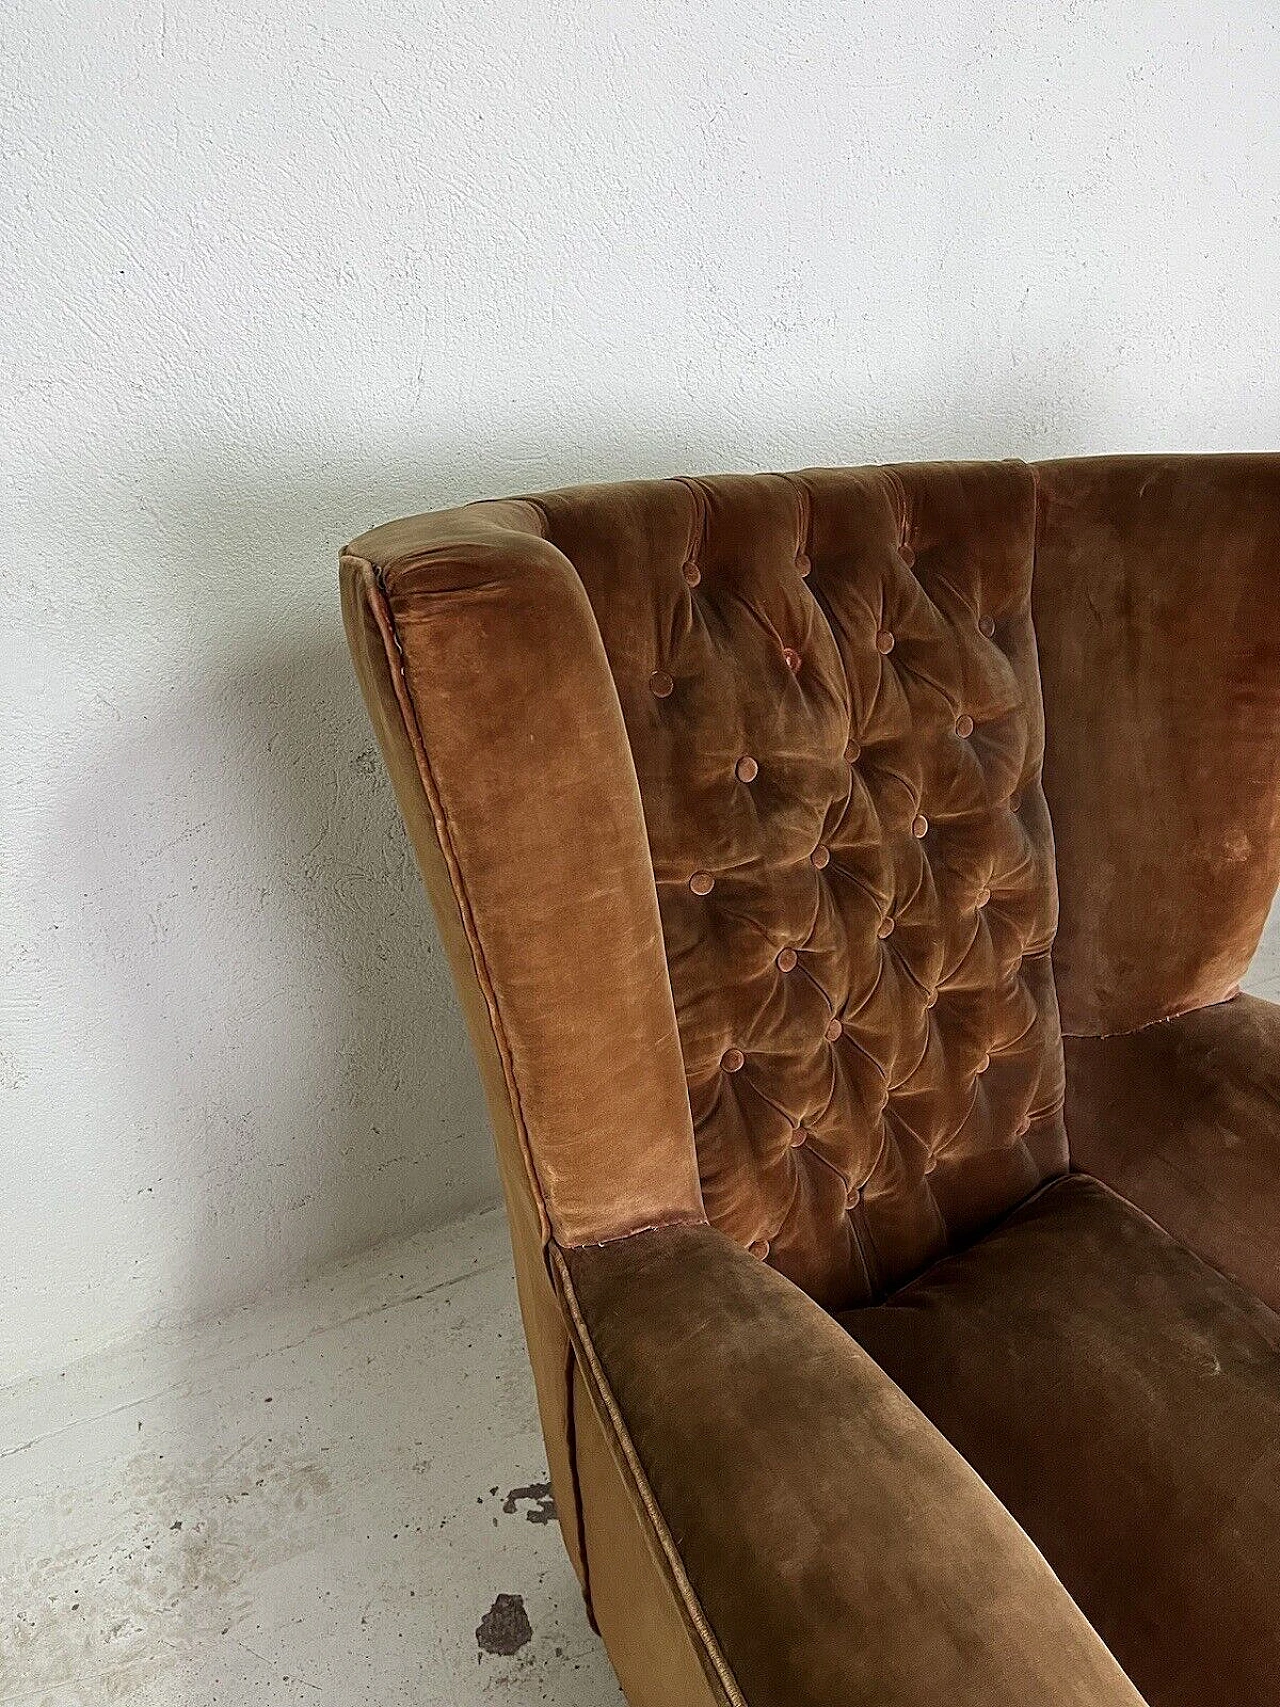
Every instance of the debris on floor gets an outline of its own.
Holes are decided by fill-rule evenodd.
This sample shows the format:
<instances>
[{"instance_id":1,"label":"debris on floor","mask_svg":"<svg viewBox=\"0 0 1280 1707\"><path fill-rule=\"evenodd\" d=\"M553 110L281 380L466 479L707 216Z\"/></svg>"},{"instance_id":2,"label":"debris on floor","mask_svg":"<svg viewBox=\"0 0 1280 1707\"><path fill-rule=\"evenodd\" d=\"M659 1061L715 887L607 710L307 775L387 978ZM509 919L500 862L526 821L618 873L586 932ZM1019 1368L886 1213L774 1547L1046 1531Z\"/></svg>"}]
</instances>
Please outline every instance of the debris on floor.
<instances>
[{"instance_id":1,"label":"debris on floor","mask_svg":"<svg viewBox=\"0 0 1280 1707\"><path fill-rule=\"evenodd\" d=\"M257 1707L260 1702L329 1707L624 1707L604 1650L590 1629L558 1529L517 1309L502 1213L490 1210L381 1251L213 1323L148 1335L0 1394L0 1707Z\"/></svg>"}]
</instances>

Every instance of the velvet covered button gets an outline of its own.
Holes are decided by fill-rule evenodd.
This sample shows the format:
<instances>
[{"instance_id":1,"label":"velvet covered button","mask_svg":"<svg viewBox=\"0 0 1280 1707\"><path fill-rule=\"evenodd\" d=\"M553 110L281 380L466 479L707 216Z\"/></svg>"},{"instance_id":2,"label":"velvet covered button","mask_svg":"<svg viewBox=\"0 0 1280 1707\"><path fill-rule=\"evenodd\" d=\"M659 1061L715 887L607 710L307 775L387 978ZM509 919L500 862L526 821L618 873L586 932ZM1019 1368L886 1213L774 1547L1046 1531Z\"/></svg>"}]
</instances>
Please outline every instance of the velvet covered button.
<instances>
[{"instance_id":1,"label":"velvet covered button","mask_svg":"<svg viewBox=\"0 0 1280 1707\"><path fill-rule=\"evenodd\" d=\"M735 774L740 781L748 784L754 781L758 773L758 765L756 760L749 755L745 755L737 761L735 768Z\"/></svg>"},{"instance_id":2,"label":"velvet covered button","mask_svg":"<svg viewBox=\"0 0 1280 1707\"><path fill-rule=\"evenodd\" d=\"M936 1007L938 998L938 992L934 989L929 995L926 1000L925 1005L926 1010L931 1010Z\"/></svg>"},{"instance_id":3,"label":"velvet covered button","mask_svg":"<svg viewBox=\"0 0 1280 1707\"><path fill-rule=\"evenodd\" d=\"M816 869L821 870L827 866L830 860L830 851L825 845L819 844L813 851L810 856L811 863Z\"/></svg>"},{"instance_id":4,"label":"velvet covered button","mask_svg":"<svg viewBox=\"0 0 1280 1707\"><path fill-rule=\"evenodd\" d=\"M895 642L893 634L886 630L882 630L877 633L876 644L877 651L883 655L887 655L893 650Z\"/></svg>"},{"instance_id":5,"label":"velvet covered button","mask_svg":"<svg viewBox=\"0 0 1280 1707\"><path fill-rule=\"evenodd\" d=\"M735 1073L743 1067L745 1060L743 1052L737 1048L730 1048L723 1055L720 1063L722 1070L728 1073Z\"/></svg>"},{"instance_id":6,"label":"velvet covered button","mask_svg":"<svg viewBox=\"0 0 1280 1707\"><path fill-rule=\"evenodd\" d=\"M1024 1117L1015 1129L1015 1136L1020 1138L1025 1136L1030 1131L1031 1122L1028 1117Z\"/></svg>"},{"instance_id":7,"label":"velvet covered button","mask_svg":"<svg viewBox=\"0 0 1280 1707\"><path fill-rule=\"evenodd\" d=\"M802 1147L807 1141L809 1135L806 1127L802 1124L793 1129L790 1138L790 1143L793 1148Z\"/></svg>"},{"instance_id":8,"label":"velvet covered button","mask_svg":"<svg viewBox=\"0 0 1280 1707\"><path fill-rule=\"evenodd\" d=\"M917 814L912 821L912 834L917 839L921 839L927 834L929 826L927 818L922 814Z\"/></svg>"},{"instance_id":9,"label":"velvet covered button","mask_svg":"<svg viewBox=\"0 0 1280 1707\"><path fill-rule=\"evenodd\" d=\"M860 1201L862 1196L862 1187L852 1183L847 1186L846 1200L847 1206L850 1210L856 1207Z\"/></svg>"},{"instance_id":10,"label":"velvet covered button","mask_svg":"<svg viewBox=\"0 0 1280 1707\"><path fill-rule=\"evenodd\" d=\"M980 909L986 906L991 901L991 890L985 886L979 890L976 899L976 906Z\"/></svg>"},{"instance_id":11,"label":"velvet covered button","mask_svg":"<svg viewBox=\"0 0 1280 1707\"><path fill-rule=\"evenodd\" d=\"M967 714L962 714L957 720L955 726L955 733L962 738L967 738L972 734L974 727L973 719Z\"/></svg>"},{"instance_id":12,"label":"velvet covered button","mask_svg":"<svg viewBox=\"0 0 1280 1707\"><path fill-rule=\"evenodd\" d=\"M794 949L787 947L781 950L776 957L776 965L781 972L787 973L795 968L797 961L797 955Z\"/></svg>"},{"instance_id":13,"label":"velvet covered button","mask_svg":"<svg viewBox=\"0 0 1280 1707\"><path fill-rule=\"evenodd\" d=\"M862 749L859 742L855 739L850 739L846 745L844 757L848 763L853 764L860 758Z\"/></svg>"},{"instance_id":14,"label":"velvet covered button","mask_svg":"<svg viewBox=\"0 0 1280 1707\"><path fill-rule=\"evenodd\" d=\"M913 548L907 543L903 542L899 547L899 554L904 564L908 567L912 567L916 560L916 554Z\"/></svg>"},{"instance_id":15,"label":"velvet covered button","mask_svg":"<svg viewBox=\"0 0 1280 1707\"><path fill-rule=\"evenodd\" d=\"M1016 813L1020 810L1022 803L1022 798L1019 793L1015 793L1010 796L1008 804L1011 812Z\"/></svg>"},{"instance_id":16,"label":"velvet covered button","mask_svg":"<svg viewBox=\"0 0 1280 1707\"><path fill-rule=\"evenodd\" d=\"M700 896L708 895L714 887L714 877L706 871L697 871L689 878L689 886L693 893Z\"/></svg>"},{"instance_id":17,"label":"velvet covered button","mask_svg":"<svg viewBox=\"0 0 1280 1707\"><path fill-rule=\"evenodd\" d=\"M977 625L980 633L985 637L989 638L993 636L995 631L995 624L994 620L990 615L984 614L979 619Z\"/></svg>"},{"instance_id":18,"label":"velvet covered button","mask_svg":"<svg viewBox=\"0 0 1280 1707\"><path fill-rule=\"evenodd\" d=\"M811 568L811 562L809 557L803 553L799 553L796 559L796 567L799 574L802 578L809 576Z\"/></svg>"},{"instance_id":19,"label":"velvet covered button","mask_svg":"<svg viewBox=\"0 0 1280 1707\"><path fill-rule=\"evenodd\" d=\"M749 1253L762 1261L768 1256L770 1247L768 1240L753 1240L748 1247Z\"/></svg>"},{"instance_id":20,"label":"velvet covered button","mask_svg":"<svg viewBox=\"0 0 1280 1707\"><path fill-rule=\"evenodd\" d=\"M659 670L652 673L649 679L649 687L654 696L661 699L667 697L672 693L674 684L670 675L664 671Z\"/></svg>"},{"instance_id":21,"label":"velvet covered button","mask_svg":"<svg viewBox=\"0 0 1280 1707\"><path fill-rule=\"evenodd\" d=\"M837 1042L843 1034L843 1025L838 1018L833 1017L825 1029L824 1034L825 1040L831 1043Z\"/></svg>"},{"instance_id":22,"label":"velvet covered button","mask_svg":"<svg viewBox=\"0 0 1280 1707\"><path fill-rule=\"evenodd\" d=\"M893 933L895 926L894 920L891 916L887 916L880 924L877 930L877 937L883 940Z\"/></svg>"},{"instance_id":23,"label":"velvet covered button","mask_svg":"<svg viewBox=\"0 0 1280 1707\"><path fill-rule=\"evenodd\" d=\"M977 1073L982 1074L986 1072L990 1066L991 1059L989 1053L982 1057L977 1066Z\"/></svg>"},{"instance_id":24,"label":"velvet covered button","mask_svg":"<svg viewBox=\"0 0 1280 1707\"><path fill-rule=\"evenodd\" d=\"M701 570L695 561L689 560L682 565L682 575L690 587L696 587L701 579Z\"/></svg>"},{"instance_id":25,"label":"velvet covered button","mask_svg":"<svg viewBox=\"0 0 1280 1707\"><path fill-rule=\"evenodd\" d=\"M801 668L801 655L793 647L783 647L783 658L792 674L798 674Z\"/></svg>"}]
</instances>

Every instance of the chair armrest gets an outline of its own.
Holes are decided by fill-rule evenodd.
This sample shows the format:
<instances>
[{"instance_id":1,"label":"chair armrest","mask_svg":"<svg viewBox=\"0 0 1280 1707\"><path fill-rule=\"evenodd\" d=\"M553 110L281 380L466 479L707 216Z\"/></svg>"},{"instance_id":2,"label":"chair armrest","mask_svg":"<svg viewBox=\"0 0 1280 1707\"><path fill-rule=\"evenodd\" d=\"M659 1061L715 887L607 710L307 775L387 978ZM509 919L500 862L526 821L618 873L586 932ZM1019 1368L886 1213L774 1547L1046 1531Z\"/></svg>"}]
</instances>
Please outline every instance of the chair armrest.
<instances>
[{"instance_id":1,"label":"chair armrest","mask_svg":"<svg viewBox=\"0 0 1280 1707\"><path fill-rule=\"evenodd\" d=\"M797 1288L708 1226L671 1226L599 1246L552 1252L572 1329L597 1409L614 1435L616 1457L631 1478L728 1702L764 1707L1139 1707L1140 1699L1034 1546L972 1470L848 1334Z\"/></svg>"},{"instance_id":2,"label":"chair armrest","mask_svg":"<svg viewBox=\"0 0 1280 1707\"><path fill-rule=\"evenodd\" d=\"M1250 1289L1273 1308L1280 1309L1280 1007L1248 995L1239 996L1121 1036L1066 1038L1067 1113L1074 1164L1124 1195L1211 1264Z\"/></svg>"}]
</instances>

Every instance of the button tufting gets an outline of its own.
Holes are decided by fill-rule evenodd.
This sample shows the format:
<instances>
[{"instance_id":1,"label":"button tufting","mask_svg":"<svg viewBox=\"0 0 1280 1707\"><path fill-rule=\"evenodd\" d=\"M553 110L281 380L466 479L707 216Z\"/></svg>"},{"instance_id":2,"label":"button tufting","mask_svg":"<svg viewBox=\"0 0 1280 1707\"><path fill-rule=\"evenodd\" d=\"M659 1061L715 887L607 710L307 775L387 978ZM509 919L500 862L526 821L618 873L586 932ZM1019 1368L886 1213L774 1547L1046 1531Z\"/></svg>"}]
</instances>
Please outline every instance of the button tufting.
<instances>
[{"instance_id":1,"label":"button tufting","mask_svg":"<svg viewBox=\"0 0 1280 1707\"><path fill-rule=\"evenodd\" d=\"M807 577L811 570L811 561L807 554L799 553L796 559L796 567L799 574L802 578Z\"/></svg>"},{"instance_id":2,"label":"button tufting","mask_svg":"<svg viewBox=\"0 0 1280 1707\"><path fill-rule=\"evenodd\" d=\"M982 1074L986 1072L990 1066L991 1062L991 1058L989 1054L985 1054L978 1063L976 1070L978 1074Z\"/></svg>"},{"instance_id":3,"label":"button tufting","mask_svg":"<svg viewBox=\"0 0 1280 1707\"><path fill-rule=\"evenodd\" d=\"M893 933L895 926L895 922L892 916L887 916L880 924L877 930L877 936L881 939L885 939Z\"/></svg>"},{"instance_id":4,"label":"button tufting","mask_svg":"<svg viewBox=\"0 0 1280 1707\"><path fill-rule=\"evenodd\" d=\"M1028 1117L1024 1117L1019 1123L1015 1129L1015 1136L1020 1138L1025 1136L1030 1131L1031 1122Z\"/></svg>"},{"instance_id":5,"label":"button tufting","mask_svg":"<svg viewBox=\"0 0 1280 1707\"><path fill-rule=\"evenodd\" d=\"M701 579L701 570L695 561L689 560L682 565L682 575L690 587L696 587Z\"/></svg>"},{"instance_id":6,"label":"button tufting","mask_svg":"<svg viewBox=\"0 0 1280 1707\"><path fill-rule=\"evenodd\" d=\"M923 1172L926 1177L930 1176L936 1171L938 1164L937 1157L930 1155L926 1161Z\"/></svg>"},{"instance_id":7,"label":"button tufting","mask_svg":"<svg viewBox=\"0 0 1280 1707\"><path fill-rule=\"evenodd\" d=\"M807 1128L802 1124L794 1128L790 1137L790 1143L793 1148L803 1147L807 1141L809 1134Z\"/></svg>"},{"instance_id":8,"label":"button tufting","mask_svg":"<svg viewBox=\"0 0 1280 1707\"><path fill-rule=\"evenodd\" d=\"M816 869L821 870L827 866L830 860L830 851L825 845L819 844L810 855L810 862Z\"/></svg>"},{"instance_id":9,"label":"button tufting","mask_svg":"<svg viewBox=\"0 0 1280 1707\"><path fill-rule=\"evenodd\" d=\"M909 543L903 542L898 548L901 559L907 567L912 567L916 560L916 553Z\"/></svg>"},{"instance_id":10,"label":"button tufting","mask_svg":"<svg viewBox=\"0 0 1280 1707\"><path fill-rule=\"evenodd\" d=\"M976 907L980 909L985 907L990 901L992 897L992 893L990 889L985 886L978 891L976 899Z\"/></svg>"},{"instance_id":11,"label":"button tufting","mask_svg":"<svg viewBox=\"0 0 1280 1707\"><path fill-rule=\"evenodd\" d=\"M926 1000L925 1005L926 1010L931 1010L936 1007L938 999L938 991L936 990L930 992Z\"/></svg>"},{"instance_id":12,"label":"button tufting","mask_svg":"<svg viewBox=\"0 0 1280 1707\"><path fill-rule=\"evenodd\" d=\"M962 738L968 738L973 732L974 726L973 719L967 714L962 714L957 720L955 726L955 733Z\"/></svg>"},{"instance_id":13,"label":"button tufting","mask_svg":"<svg viewBox=\"0 0 1280 1707\"><path fill-rule=\"evenodd\" d=\"M725 1073L735 1073L743 1067L745 1060L743 1052L737 1048L730 1048L721 1056L720 1066Z\"/></svg>"},{"instance_id":14,"label":"button tufting","mask_svg":"<svg viewBox=\"0 0 1280 1707\"><path fill-rule=\"evenodd\" d=\"M749 784L754 781L758 774L758 765L756 760L749 755L745 755L736 762L735 773L739 781Z\"/></svg>"},{"instance_id":15,"label":"button tufting","mask_svg":"<svg viewBox=\"0 0 1280 1707\"><path fill-rule=\"evenodd\" d=\"M801 668L802 661L800 653L791 647L783 647L783 658L792 674L798 674Z\"/></svg>"},{"instance_id":16,"label":"button tufting","mask_svg":"<svg viewBox=\"0 0 1280 1707\"><path fill-rule=\"evenodd\" d=\"M990 615L984 614L979 619L977 625L980 633L985 637L989 638L993 636L995 631L995 621Z\"/></svg>"},{"instance_id":17,"label":"button tufting","mask_svg":"<svg viewBox=\"0 0 1280 1707\"><path fill-rule=\"evenodd\" d=\"M753 1240L748 1247L749 1253L761 1260L767 1258L770 1248L769 1240Z\"/></svg>"},{"instance_id":18,"label":"button tufting","mask_svg":"<svg viewBox=\"0 0 1280 1707\"><path fill-rule=\"evenodd\" d=\"M852 1209L858 1206L863 1193L863 1188L855 1184L848 1184L846 1198L847 1208Z\"/></svg>"},{"instance_id":19,"label":"button tufting","mask_svg":"<svg viewBox=\"0 0 1280 1707\"><path fill-rule=\"evenodd\" d=\"M674 684L670 675L660 670L652 673L649 679L649 687L654 696L661 699L667 697L672 693Z\"/></svg>"},{"instance_id":20,"label":"button tufting","mask_svg":"<svg viewBox=\"0 0 1280 1707\"><path fill-rule=\"evenodd\" d=\"M708 895L714 887L714 877L706 871L697 871L689 878L689 886L693 893L700 896Z\"/></svg>"},{"instance_id":21,"label":"button tufting","mask_svg":"<svg viewBox=\"0 0 1280 1707\"><path fill-rule=\"evenodd\" d=\"M1010 796L1008 804L1011 812L1016 813L1020 810L1022 803L1022 798L1020 794L1016 792Z\"/></svg>"},{"instance_id":22,"label":"button tufting","mask_svg":"<svg viewBox=\"0 0 1280 1707\"><path fill-rule=\"evenodd\" d=\"M825 1040L831 1043L838 1041L843 1034L843 1025L838 1018L833 1017L826 1027L824 1033Z\"/></svg>"},{"instance_id":23,"label":"button tufting","mask_svg":"<svg viewBox=\"0 0 1280 1707\"><path fill-rule=\"evenodd\" d=\"M911 828L913 836L917 839L921 839L927 834L929 827L928 819L922 814L918 814L913 819Z\"/></svg>"},{"instance_id":24,"label":"button tufting","mask_svg":"<svg viewBox=\"0 0 1280 1707\"><path fill-rule=\"evenodd\" d=\"M894 635L886 630L882 630L877 633L876 640L876 650L884 656L893 650L895 643Z\"/></svg>"},{"instance_id":25,"label":"button tufting","mask_svg":"<svg viewBox=\"0 0 1280 1707\"><path fill-rule=\"evenodd\" d=\"M860 758L862 749L859 742L851 738L846 745L844 757L848 763L853 764Z\"/></svg>"},{"instance_id":26,"label":"button tufting","mask_svg":"<svg viewBox=\"0 0 1280 1707\"><path fill-rule=\"evenodd\" d=\"M776 955L776 965L781 972L788 973L797 965L797 954L793 948L785 947Z\"/></svg>"}]
</instances>

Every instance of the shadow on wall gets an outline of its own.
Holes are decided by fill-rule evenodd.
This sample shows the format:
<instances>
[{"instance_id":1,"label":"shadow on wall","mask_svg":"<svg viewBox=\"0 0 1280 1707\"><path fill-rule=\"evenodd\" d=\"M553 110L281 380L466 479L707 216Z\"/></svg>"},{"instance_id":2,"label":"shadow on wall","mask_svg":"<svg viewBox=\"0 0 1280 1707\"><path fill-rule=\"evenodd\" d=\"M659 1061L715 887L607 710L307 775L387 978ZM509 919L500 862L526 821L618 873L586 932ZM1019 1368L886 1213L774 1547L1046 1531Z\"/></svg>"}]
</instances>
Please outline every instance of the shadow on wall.
<instances>
[{"instance_id":1,"label":"shadow on wall","mask_svg":"<svg viewBox=\"0 0 1280 1707\"><path fill-rule=\"evenodd\" d=\"M439 941L350 666L336 610L335 577L316 568L316 611L305 626L282 619L222 664L199 663L111 724L63 834L81 856L100 1002L132 1117L117 1141L137 1188L135 1246L156 1252L161 1317L186 1320L215 1312L363 1246L496 1199L483 1105Z\"/></svg>"},{"instance_id":2,"label":"shadow on wall","mask_svg":"<svg viewBox=\"0 0 1280 1707\"><path fill-rule=\"evenodd\" d=\"M374 521L492 491L530 489L584 473L512 455L462 485L404 466L259 484L246 457L178 485L163 461L138 488L112 544L129 577L102 570L77 617L99 681L130 683L96 693L67 764L44 868L71 937L84 1050L116 1093L115 1131L81 1130L102 1192L79 1283L89 1293L94 1262L119 1284L116 1333L216 1314L368 1246L498 1200L499 1191L484 1105L445 956L349 660L338 601L337 548ZM88 562L101 542L75 542Z\"/></svg>"},{"instance_id":3,"label":"shadow on wall","mask_svg":"<svg viewBox=\"0 0 1280 1707\"><path fill-rule=\"evenodd\" d=\"M455 444L428 460L359 465L316 455L316 474L259 480L246 453L175 484L180 455L139 481L118 545L131 562L167 565L162 584L130 584L110 614L131 653L129 694L96 720L52 850L79 902L96 1045L128 1097L113 1143L125 1218L120 1244L138 1278L136 1326L214 1314L368 1245L497 1200L498 1188L481 1095L442 949L348 659L338 604L336 554L341 542L380 519L475 497L694 466L732 466L733 453L712 440L686 455L676 434L650 444L600 433L594 460L573 451L584 437L572 431L553 447L503 451ZM807 457L776 441L737 466L881 460L903 452L945 454L955 427L898 422L891 431L816 435Z\"/></svg>"}]
</instances>

